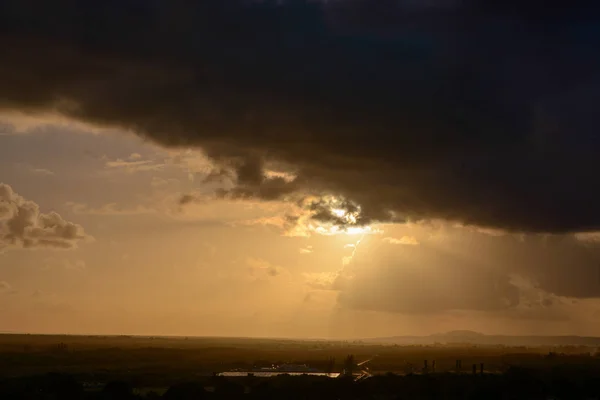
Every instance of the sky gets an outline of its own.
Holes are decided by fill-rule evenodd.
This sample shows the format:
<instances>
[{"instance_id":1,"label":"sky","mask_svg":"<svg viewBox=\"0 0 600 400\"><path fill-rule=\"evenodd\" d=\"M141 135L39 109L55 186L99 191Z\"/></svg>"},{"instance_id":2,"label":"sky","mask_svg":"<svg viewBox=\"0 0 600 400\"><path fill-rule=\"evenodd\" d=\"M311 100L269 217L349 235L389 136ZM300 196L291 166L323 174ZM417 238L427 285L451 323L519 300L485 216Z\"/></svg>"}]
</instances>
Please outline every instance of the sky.
<instances>
[{"instance_id":1,"label":"sky","mask_svg":"<svg viewBox=\"0 0 600 400\"><path fill-rule=\"evenodd\" d=\"M55 3L9 0L0 6L0 203L0 332L280 337L341 339L401 335L424 335L458 329L494 334L555 334L600 335L600 199L598 122L600 95L600 9L578 0L559 12L538 2L429 0L245 1L108 1L90 4L74 1Z\"/></svg>"}]
</instances>

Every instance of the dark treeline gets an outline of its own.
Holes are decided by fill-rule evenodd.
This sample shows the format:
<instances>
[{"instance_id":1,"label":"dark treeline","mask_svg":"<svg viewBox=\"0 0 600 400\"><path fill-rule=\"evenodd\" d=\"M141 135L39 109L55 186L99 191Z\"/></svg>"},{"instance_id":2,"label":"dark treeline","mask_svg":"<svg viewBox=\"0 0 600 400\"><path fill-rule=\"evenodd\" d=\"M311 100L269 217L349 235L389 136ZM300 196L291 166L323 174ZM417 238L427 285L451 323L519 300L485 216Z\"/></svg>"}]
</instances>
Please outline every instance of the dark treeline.
<instances>
[{"instance_id":1,"label":"dark treeline","mask_svg":"<svg viewBox=\"0 0 600 400\"><path fill-rule=\"evenodd\" d=\"M358 342L300 341L276 339L104 337L16 335L0 335L0 400L26 400L165 399L341 399L416 399L549 399L592 399L600 396L600 359L596 348L555 346L538 348L460 345L403 346L370 344ZM220 377L212 373L239 369L243 370L287 363L302 364L327 372L343 372L345 359L351 353L356 364L369 359L368 369L374 376L357 382L314 376L280 376L268 379L256 376Z\"/></svg>"},{"instance_id":2,"label":"dark treeline","mask_svg":"<svg viewBox=\"0 0 600 400\"><path fill-rule=\"evenodd\" d=\"M431 374L402 376L391 374L378 375L356 382L351 379L334 379L310 376L280 376L272 378L259 378L251 376L239 378L212 377L184 382L177 382L166 388L160 389L135 387L127 381L113 381L91 388L88 383L66 374L52 374L8 379L0 381L0 399L21 400L103 400L166 399L170 400L223 399L382 399L398 400L403 399L523 399L529 400L555 398L560 399L597 399L600 394L600 371L587 368L554 368L546 370L523 369L513 367L503 374Z\"/></svg>"}]
</instances>

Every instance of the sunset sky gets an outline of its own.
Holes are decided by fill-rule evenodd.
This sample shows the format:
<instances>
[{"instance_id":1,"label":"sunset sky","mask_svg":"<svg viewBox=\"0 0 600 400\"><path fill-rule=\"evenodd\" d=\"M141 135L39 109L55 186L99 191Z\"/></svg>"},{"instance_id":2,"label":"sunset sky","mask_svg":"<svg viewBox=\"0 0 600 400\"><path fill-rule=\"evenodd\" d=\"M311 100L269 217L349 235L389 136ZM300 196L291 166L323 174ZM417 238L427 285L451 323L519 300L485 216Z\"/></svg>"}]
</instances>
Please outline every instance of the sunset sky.
<instances>
[{"instance_id":1,"label":"sunset sky","mask_svg":"<svg viewBox=\"0 0 600 400\"><path fill-rule=\"evenodd\" d=\"M9 0L0 5L0 320L0 332L348 338L428 334L463 328L491 334L561 334L600 335L600 121L600 16L597 9L584 9L582 0L562 12L535 6L540 2L366 0L311 1L166 1L44 2Z\"/></svg>"}]
</instances>

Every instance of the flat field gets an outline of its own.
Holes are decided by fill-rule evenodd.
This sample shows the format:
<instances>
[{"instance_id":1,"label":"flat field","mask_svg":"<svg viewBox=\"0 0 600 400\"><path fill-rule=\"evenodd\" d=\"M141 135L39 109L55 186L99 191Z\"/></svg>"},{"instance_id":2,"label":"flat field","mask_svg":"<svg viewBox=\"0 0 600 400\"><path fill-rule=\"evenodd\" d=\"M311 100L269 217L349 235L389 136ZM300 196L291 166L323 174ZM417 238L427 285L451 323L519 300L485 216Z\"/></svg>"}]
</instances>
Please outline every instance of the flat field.
<instances>
[{"instance_id":1,"label":"flat field","mask_svg":"<svg viewBox=\"0 0 600 400\"><path fill-rule=\"evenodd\" d=\"M307 364L315 368L326 369L333 357L335 361L335 371L341 370L344 357L353 353L357 362L375 357L369 364L373 373L420 371L426 359L430 367L436 361L436 372L454 371L456 360L462 360L462 372L471 373L472 365L477 364L478 371L482 362L487 372L501 372L512 366L539 368L570 364L585 368L600 367L600 357L588 355L594 349L582 347L551 349L542 347L464 346L431 345L427 346L405 346L357 342L307 340L188 337L86 336L35 335L13 335L0 335L0 379L57 372L73 375L83 382L106 382L116 379L125 379L139 386L167 386L175 382L211 376L213 372L221 372L236 368L247 368L285 362ZM549 350L563 355L548 357Z\"/></svg>"}]
</instances>

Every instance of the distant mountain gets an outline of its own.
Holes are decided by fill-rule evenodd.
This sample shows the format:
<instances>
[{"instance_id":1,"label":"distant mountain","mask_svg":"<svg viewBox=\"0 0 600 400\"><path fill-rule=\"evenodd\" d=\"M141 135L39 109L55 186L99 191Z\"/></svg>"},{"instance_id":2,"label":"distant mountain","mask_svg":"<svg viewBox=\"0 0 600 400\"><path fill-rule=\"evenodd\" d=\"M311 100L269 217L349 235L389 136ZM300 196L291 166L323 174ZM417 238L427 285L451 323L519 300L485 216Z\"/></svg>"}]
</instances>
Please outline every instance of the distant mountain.
<instances>
[{"instance_id":1,"label":"distant mountain","mask_svg":"<svg viewBox=\"0 0 600 400\"><path fill-rule=\"evenodd\" d=\"M465 330L455 330L450 332L431 335L431 337L449 338L457 338L461 339L468 338L476 340L480 339L485 336L484 334L477 332Z\"/></svg>"},{"instance_id":2,"label":"distant mountain","mask_svg":"<svg viewBox=\"0 0 600 400\"><path fill-rule=\"evenodd\" d=\"M436 343L447 344L499 345L514 346L600 346L600 337L564 336L520 336L498 335L487 335L476 332L464 330L450 331L452 332L441 333L425 336L400 336L366 339L366 342L378 343L399 344L407 345L414 344L419 344L423 345Z\"/></svg>"}]
</instances>

